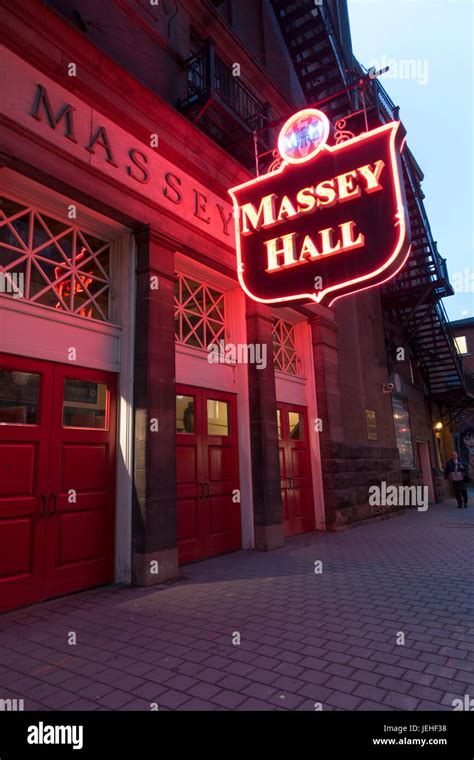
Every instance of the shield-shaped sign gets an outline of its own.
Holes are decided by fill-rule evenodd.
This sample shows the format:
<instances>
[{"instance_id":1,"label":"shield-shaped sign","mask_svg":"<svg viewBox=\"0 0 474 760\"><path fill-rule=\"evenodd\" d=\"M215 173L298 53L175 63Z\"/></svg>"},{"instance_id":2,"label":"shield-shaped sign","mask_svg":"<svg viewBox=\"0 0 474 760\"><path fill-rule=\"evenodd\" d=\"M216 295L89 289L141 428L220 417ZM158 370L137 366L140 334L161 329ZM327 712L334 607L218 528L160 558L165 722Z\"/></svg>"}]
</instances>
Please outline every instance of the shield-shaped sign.
<instances>
[{"instance_id":1,"label":"shield-shaped sign","mask_svg":"<svg viewBox=\"0 0 474 760\"><path fill-rule=\"evenodd\" d=\"M402 268L408 257L410 248L410 234L400 154L404 144L405 132L400 122L391 122L335 145L327 145L329 125L326 115L314 109L307 109L292 117L281 130L278 145L283 161L278 169L231 189L236 229L238 275L242 288L252 299L266 303L313 302L329 305L342 296L386 282Z\"/></svg>"}]
</instances>

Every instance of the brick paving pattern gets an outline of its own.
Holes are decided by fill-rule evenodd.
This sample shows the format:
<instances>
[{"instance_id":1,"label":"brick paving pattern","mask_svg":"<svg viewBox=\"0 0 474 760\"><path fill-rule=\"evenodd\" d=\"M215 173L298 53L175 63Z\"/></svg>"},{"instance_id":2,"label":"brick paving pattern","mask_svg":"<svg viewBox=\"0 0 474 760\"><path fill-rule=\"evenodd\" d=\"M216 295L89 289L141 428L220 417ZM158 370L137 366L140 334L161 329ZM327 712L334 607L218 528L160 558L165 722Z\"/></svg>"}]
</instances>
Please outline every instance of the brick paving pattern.
<instances>
[{"instance_id":1,"label":"brick paving pattern","mask_svg":"<svg viewBox=\"0 0 474 760\"><path fill-rule=\"evenodd\" d=\"M25 710L150 710L153 702L162 710L314 710L317 702L326 710L452 710L452 700L474 692L474 592L473 587L474 505L459 511L452 502L431 507L426 513L411 510L390 520L372 521L342 533L310 534L288 540L284 548L268 553L240 552L182 568L181 580L150 589L108 587L85 592L0 616L0 699L25 699ZM77 645L68 645L68 633L76 632ZM323 573L313 572L316 560L323 561ZM405 645L397 645L398 632L405 633ZM242 637L240 645L232 644L237 632Z\"/></svg>"}]
</instances>

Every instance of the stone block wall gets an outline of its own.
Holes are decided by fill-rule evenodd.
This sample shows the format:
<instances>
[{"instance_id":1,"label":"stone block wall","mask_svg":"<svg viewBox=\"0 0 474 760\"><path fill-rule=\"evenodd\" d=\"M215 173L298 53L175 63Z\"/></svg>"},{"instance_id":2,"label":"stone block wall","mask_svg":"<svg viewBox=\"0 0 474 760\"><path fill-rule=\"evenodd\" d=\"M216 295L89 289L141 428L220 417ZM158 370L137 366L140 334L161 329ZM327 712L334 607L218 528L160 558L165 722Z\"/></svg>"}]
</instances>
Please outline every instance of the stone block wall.
<instances>
[{"instance_id":1,"label":"stone block wall","mask_svg":"<svg viewBox=\"0 0 474 760\"><path fill-rule=\"evenodd\" d=\"M441 470L433 468L433 482L435 493L435 499L437 503L442 502L446 499L453 498L453 494L448 481L444 479L444 472Z\"/></svg>"},{"instance_id":2,"label":"stone block wall","mask_svg":"<svg viewBox=\"0 0 474 760\"><path fill-rule=\"evenodd\" d=\"M403 485L410 486L423 486L423 474L421 469L416 468L414 469L405 469L401 471L402 475L402 481Z\"/></svg>"},{"instance_id":3,"label":"stone block wall","mask_svg":"<svg viewBox=\"0 0 474 760\"><path fill-rule=\"evenodd\" d=\"M369 487L385 481L389 485L402 485L402 474L400 468L398 449L340 442L331 442L329 456L322 459L323 482L327 527L331 530L340 530L352 523L399 510L403 507L369 505Z\"/></svg>"}]
</instances>

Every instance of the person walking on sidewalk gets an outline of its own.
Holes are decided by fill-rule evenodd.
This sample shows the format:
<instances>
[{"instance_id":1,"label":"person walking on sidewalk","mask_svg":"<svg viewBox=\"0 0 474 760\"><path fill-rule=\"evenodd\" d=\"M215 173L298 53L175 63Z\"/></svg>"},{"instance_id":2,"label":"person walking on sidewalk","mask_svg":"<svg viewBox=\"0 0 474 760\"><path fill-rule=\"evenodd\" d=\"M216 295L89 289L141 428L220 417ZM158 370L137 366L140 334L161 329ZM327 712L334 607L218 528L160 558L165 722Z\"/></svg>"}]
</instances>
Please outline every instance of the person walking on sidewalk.
<instances>
[{"instance_id":1,"label":"person walking on sidewalk","mask_svg":"<svg viewBox=\"0 0 474 760\"><path fill-rule=\"evenodd\" d=\"M444 478L452 481L453 486L456 499L458 504L458 508L462 508L463 504L465 509L467 508L468 496L464 479L467 472L467 466L459 460L458 453L455 451L452 452L452 458L447 462L444 474Z\"/></svg>"}]
</instances>

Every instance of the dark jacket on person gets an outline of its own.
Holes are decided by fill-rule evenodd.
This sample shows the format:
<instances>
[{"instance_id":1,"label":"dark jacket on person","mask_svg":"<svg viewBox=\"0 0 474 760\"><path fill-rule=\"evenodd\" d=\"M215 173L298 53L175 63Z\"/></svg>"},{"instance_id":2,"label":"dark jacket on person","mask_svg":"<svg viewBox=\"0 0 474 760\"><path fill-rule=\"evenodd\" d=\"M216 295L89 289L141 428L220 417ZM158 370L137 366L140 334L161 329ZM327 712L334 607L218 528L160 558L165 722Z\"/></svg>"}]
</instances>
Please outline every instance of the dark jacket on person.
<instances>
[{"instance_id":1,"label":"dark jacket on person","mask_svg":"<svg viewBox=\"0 0 474 760\"><path fill-rule=\"evenodd\" d=\"M444 479L448 479L450 473L455 472L456 468L456 461L457 463L457 471L461 472L464 477L467 472L467 465L459 459L455 461L454 459L451 459L447 462L444 473Z\"/></svg>"}]
</instances>

